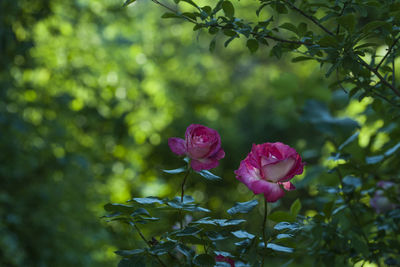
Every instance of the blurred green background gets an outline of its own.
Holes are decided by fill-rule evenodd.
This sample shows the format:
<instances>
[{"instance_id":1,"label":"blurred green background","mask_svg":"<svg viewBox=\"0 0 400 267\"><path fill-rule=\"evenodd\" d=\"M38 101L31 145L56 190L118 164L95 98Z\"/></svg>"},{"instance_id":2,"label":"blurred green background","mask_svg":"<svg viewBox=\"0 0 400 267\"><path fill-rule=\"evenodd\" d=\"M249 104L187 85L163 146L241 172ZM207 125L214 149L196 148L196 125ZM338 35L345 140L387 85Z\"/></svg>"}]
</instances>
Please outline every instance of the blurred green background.
<instances>
[{"instance_id":1,"label":"blurred green background","mask_svg":"<svg viewBox=\"0 0 400 267\"><path fill-rule=\"evenodd\" d=\"M136 241L136 235L121 235L122 229L101 219L104 204L108 202L123 202L134 196L149 196L172 197L178 194L182 177L164 174L159 170L179 167L184 164L168 149L167 139L174 136L183 138L186 127L192 123L200 123L219 131L226 156L214 172L223 177L223 182L209 183L194 174L189 181L187 192L199 202L225 216L225 210L236 202L252 199L252 193L235 179L233 172L251 149L252 143L281 141L296 148L307 162L306 173L295 180L298 190L291 192L277 205L286 209L299 196L303 198L304 213L311 213L315 200L309 197L315 195L315 176L328 185L333 178L324 172L323 166L331 164L326 159L332 149L325 141L342 142L359 124L363 126L359 141L362 146L368 144L369 133L380 126L375 122L368 124L362 112L370 99L349 103L345 91L330 92L328 82L317 64L310 62L291 64L289 56L278 61L269 57L268 47L251 55L240 40L235 40L226 50L220 42L213 54L208 51L210 37L206 34L194 34L191 25L172 20L159 19L163 11L148 1L139 1L124 9L120 0L76 0L72 1L50 0L4 0L0 4L0 266L116 266L119 258L112 252L119 248L131 248ZM313 119L324 112L327 125L321 129L313 127ZM242 3L244 15L254 13L251 4ZM334 111L333 116L350 116L355 120L330 118L330 110ZM385 138L383 134L380 139L383 145Z\"/></svg>"}]
</instances>

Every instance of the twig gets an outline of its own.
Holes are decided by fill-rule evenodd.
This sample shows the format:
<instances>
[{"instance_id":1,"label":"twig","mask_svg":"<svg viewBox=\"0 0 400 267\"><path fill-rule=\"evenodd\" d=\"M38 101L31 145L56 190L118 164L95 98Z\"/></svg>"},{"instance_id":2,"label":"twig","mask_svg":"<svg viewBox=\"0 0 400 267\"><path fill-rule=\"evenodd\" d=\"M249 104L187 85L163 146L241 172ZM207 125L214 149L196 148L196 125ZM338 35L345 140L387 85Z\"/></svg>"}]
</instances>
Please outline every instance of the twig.
<instances>
[{"instance_id":1,"label":"twig","mask_svg":"<svg viewBox=\"0 0 400 267\"><path fill-rule=\"evenodd\" d=\"M264 247L267 248L267 241L265 231L267 219L268 209L267 201L264 196L264 214L262 226L262 232L264 244ZM264 267L264 258L265 258L263 255L262 260L262 265L260 266Z\"/></svg>"},{"instance_id":2,"label":"twig","mask_svg":"<svg viewBox=\"0 0 400 267\"><path fill-rule=\"evenodd\" d=\"M190 22L196 24L198 24L197 21L194 20L186 16L181 14L176 10L162 3L157 0L152 0L153 3L154 1L154 3L159 5L167 9L175 14L180 16Z\"/></svg>"},{"instance_id":3,"label":"twig","mask_svg":"<svg viewBox=\"0 0 400 267\"><path fill-rule=\"evenodd\" d=\"M373 68L362 59L361 58L357 56L356 61L358 61L358 62L369 70L376 75L383 84L391 89L394 93L400 97L400 91L395 87L387 81L384 78L377 70Z\"/></svg>"},{"instance_id":4,"label":"twig","mask_svg":"<svg viewBox=\"0 0 400 267\"><path fill-rule=\"evenodd\" d=\"M324 31L329 34L329 35L334 36L334 34L326 28L319 22L313 17L305 13L305 12L298 8L293 4L288 1L284 0L282 1L284 2L288 5L293 9L295 10L305 17L310 20Z\"/></svg>"},{"instance_id":5,"label":"twig","mask_svg":"<svg viewBox=\"0 0 400 267\"><path fill-rule=\"evenodd\" d=\"M142 239L149 247L150 249L151 247L151 246L144 236L140 230L137 226L136 224L132 223L134 227L137 231ZM161 260L157 255L153 255L159 262L162 266L167 267Z\"/></svg>"},{"instance_id":6,"label":"twig","mask_svg":"<svg viewBox=\"0 0 400 267\"><path fill-rule=\"evenodd\" d=\"M383 63L386 59L387 57L391 52L391 51L399 40L400 39L400 35L399 37L397 37L393 43L389 48L387 52L375 68L376 72Z\"/></svg>"}]
</instances>

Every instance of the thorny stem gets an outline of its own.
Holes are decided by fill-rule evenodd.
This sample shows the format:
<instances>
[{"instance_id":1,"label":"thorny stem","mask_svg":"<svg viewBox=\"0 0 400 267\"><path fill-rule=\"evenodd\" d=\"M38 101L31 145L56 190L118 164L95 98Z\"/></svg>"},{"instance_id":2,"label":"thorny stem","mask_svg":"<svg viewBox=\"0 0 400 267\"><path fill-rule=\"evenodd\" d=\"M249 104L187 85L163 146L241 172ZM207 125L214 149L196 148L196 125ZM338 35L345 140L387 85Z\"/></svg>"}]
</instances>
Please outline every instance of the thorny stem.
<instances>
[{"instance_id":1,"label":"thorny stem","mask_svg":"<svg viewBox=\"0 0 400 267\"><path fill-rule=\"evenodd\" d=\"M267 248L267 244L266 231L266 227L268 211L268 203L264 196L264 214L262 226L262 232L264 244L264 247ZM262 267L264 266L264 255L262 258Z\"/></svg>"},{"instance_id":2,"label":"thorny stem","mask_svg":"<svg viewBox=\"0 0 400 267\"><path fill-rule=\"evenodd\" d=\"M375 70L378 70L379 68L383 63L391 52L394 47L399 40L400 39L400 35L399 37L397 37L393 43L389 48L387 52L381 60L377 65L375 68Z\"/></svg>"},{"instance_id":3,"label":"thorny stem","mask_svg":"<svg viewBox=\"0 0 400 267\"><path fill-rule=\"evenodd\" d=\"M140 230L137 226L137 225L133 223L133 225L136 230L139 234L142 239L149 247L150 249L151 247L151 246ZM161 262L161 260L157 255L153 255L159 262L162 266L167 267L167 264L166 266L162 260Z\"/></svg>"}]
</instances>

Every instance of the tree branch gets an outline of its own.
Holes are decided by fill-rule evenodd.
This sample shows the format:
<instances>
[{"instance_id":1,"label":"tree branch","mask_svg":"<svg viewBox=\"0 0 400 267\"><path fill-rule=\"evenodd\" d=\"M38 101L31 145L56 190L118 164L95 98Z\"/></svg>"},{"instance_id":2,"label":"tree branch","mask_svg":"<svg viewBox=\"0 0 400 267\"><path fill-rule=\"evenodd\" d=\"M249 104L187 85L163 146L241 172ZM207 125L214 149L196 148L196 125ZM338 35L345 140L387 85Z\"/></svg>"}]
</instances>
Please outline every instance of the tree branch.
<instances>
[{"instance_id":1,"label":"tree branch","mask_svg":"<svg viewBox=\"0 0 400 267\"><path fill-rule=\"evenodd\" d=\"M383 63L391 52L394 47L399 40L400 39L400 35L399 37L397 37L393 43L389 48L387 52L375 68L375 70L378 70L379 68Z\"/></svg>"},{"instance_id":2,"label":"tree branch","mask_svg":"<svg viewBox=\"0 0 400 267\"><path fill-rule=\"evenodd\" d=\"M390 83L387 81L385 79L379 72L364 61L364 60L357 56L356 59L357 63L358 62L373 73L378 77L381 82L382 83L393 91L396 95L400 97L400 91Z\"/></svg>"},{"instance_id":3,"label":"tree branch","mask_svg":"<svg viewBox=\"0 0 400 267\"><path fill-rule=\"evenodd\" d=\"M313 17L307 14L290 2L286 0L283 0L283 2L284 2L288 5L293 9L295 10L302 15L313 22L313 23L319 27L328 34L332 36L334 36L334 34L326 28L319 22Z\"/></svg>"}]
</instances>

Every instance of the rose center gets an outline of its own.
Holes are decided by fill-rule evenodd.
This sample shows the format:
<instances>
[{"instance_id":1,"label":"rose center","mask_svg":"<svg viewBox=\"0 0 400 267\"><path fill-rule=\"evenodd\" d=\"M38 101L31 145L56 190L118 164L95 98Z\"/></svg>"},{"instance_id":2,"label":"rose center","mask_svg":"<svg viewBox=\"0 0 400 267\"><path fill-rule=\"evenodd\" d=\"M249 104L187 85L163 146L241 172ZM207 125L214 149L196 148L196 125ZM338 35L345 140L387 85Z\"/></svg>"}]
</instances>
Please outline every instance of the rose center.
<instances>
[{"instance_id":1,"label":"rose center","mask_svg":"<svg viewBox=\"0 0 400 267\"><path fill-rule=\"evenodd\" d=\"M295 163L295 159L291 157L277 163L264 165L262 168L265 179L269 180L273 182L277 182L288 174L293 167Z\"/></svg>"}]
</instances>

